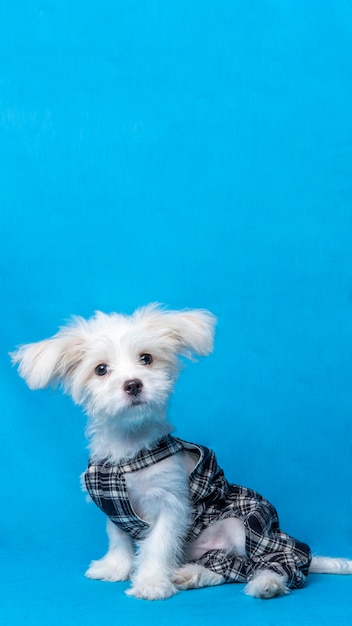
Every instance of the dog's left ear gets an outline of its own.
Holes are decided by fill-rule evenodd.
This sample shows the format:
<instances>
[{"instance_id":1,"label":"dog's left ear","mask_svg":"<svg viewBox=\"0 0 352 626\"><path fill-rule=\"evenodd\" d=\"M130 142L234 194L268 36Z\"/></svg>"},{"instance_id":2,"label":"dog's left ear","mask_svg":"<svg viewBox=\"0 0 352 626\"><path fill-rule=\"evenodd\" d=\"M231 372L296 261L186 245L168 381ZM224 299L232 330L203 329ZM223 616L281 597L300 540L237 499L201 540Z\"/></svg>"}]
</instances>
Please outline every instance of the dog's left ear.
<instances>
[{"instance_id":1,"label":"dog's left ear","mask_svg":"<svg viewBox=\"0 0 352 626\"><path fill-rule=\"evenodd\" d=\"M174 338L177 342L177 352L189 358L194 354L201 356L209 355L213 349L213 343L216 317L206 310L186 310L184 311L171 311L165 313L166 319Z\"/></svg>"}]
</instances>

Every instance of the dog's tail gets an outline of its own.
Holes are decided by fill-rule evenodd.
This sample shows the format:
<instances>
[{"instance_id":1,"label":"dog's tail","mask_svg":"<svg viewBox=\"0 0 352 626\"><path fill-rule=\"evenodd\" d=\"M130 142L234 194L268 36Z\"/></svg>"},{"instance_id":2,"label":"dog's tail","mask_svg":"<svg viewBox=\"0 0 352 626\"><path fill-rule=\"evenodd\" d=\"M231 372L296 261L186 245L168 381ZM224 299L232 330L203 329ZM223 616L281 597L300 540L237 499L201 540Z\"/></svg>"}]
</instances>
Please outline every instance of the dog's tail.
<instances>
[{"instance_id":1,"label":"dog's tail","mask_svg":"<svg viewBox=\"0 0 352 626\"><path fill-rule=\"evenodd\" d=\"M347 559L343 558L338 558L322 557L316 556L318 557L313 557L309 569L309 573L328 574L352 574L352 560Z\"/></svg>"}]
</instances>

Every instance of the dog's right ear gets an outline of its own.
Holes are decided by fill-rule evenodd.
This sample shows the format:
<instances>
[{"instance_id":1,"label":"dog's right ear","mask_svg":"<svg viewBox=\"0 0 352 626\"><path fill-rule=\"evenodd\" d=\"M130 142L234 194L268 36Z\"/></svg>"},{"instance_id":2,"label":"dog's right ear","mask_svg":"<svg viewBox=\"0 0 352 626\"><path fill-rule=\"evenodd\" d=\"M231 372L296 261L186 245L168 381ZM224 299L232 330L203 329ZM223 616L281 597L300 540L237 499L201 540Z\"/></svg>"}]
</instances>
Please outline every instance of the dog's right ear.
<instances>
[{"instance_id":1,"label":"dog's right ear","mask_svg":"<svg viewBox=\"0 0 352 626\"><path fill-rule=\"evenodd\" d=\"M81 360L84 352L84 338L79 332L75 333L70 328L71 332L66 330L60 331L53 337L42 341L21 346L18 350L10 354L13 364L17 364L19 374L26 382L30 389L41 389L64 380Z\"/></svg>"}]
</instances>

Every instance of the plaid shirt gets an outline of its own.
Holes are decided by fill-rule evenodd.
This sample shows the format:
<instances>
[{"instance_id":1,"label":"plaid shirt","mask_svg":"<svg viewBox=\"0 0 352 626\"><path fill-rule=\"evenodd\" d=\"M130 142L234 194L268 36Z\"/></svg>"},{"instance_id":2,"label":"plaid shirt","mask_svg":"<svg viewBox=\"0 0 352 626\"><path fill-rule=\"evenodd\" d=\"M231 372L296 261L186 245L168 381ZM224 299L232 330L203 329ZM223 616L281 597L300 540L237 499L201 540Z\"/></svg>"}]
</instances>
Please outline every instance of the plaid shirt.
<instances>
[{"instance_id":1,"label":"plaid shirt","mask_svg":"<svg viewBox=\"0 0 352 626\"><path fill-rule=\"evenodd\" d=\"M116 465L106 461L95 463L90 462L84 477L87 489L93 501L113 522L134 539L143 539L150 525L135 514L129 501L124 474L148 467L182 450L188 450L198 453L199 461L189 477L189 484L193 515L190 529L185 539L186 543L193 541L206 527L218 520L234 517L241 519L245 527L246 535L246 557L239 556L232 552L217 550L208 551L196 562L225 577L226 582L247 582L258 570L269 569L288 577L287 584L289 588L298 588L304 584L311 560L311 554L308 546L281 532L276 510L267 500L252 490L228 483L217 463L214 452L205 447L189 443L169 435L159 440L149 449L143 449L134 457Z\"/></svg>"}]
</instances>

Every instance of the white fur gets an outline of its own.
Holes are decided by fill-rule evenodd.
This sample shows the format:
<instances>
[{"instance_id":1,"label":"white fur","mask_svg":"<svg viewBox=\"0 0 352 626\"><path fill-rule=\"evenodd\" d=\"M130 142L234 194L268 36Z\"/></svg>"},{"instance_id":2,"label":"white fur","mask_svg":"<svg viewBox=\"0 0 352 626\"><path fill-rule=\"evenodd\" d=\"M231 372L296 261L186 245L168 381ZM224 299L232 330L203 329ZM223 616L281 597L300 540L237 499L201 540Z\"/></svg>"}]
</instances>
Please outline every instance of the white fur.
<instances>
[{"instance_id":1,"label":"white fur","mask_svg":"<svg viewBox=\"0 0 352 626\"><path fill-rule=\"evenodd\" d=\"M343 558L334 558L314 556L312 559L310 567L310 573L329 574L352 574L352 560L347 559Z\"/></svg>"},{"instance_id":2,"label":"white fur","mask_svg":"<svg viewBox=\"0 0 352 626\"><path fill-rule=\"evenodd\" d=\"M245 594L256 598L267 599L288 594L289 591L286 585L287 581L286 577L269 570L263 570L256 573L246 586L244 590Z\"/></svg>"},{"instance_id":3,"label":"white fur","mask_svg":"<svg viewBox=\"0 0 352 626\"><path fill-rule=\"evenodd\" d=\"M87 430L91 459L97 461L107 458L116 463L130 457L173 430L166 417L167 404L179 369L178 356L207 355L212 351L215 319L209 312L201 310L181 311L166 311L155 305L149 305L128 316L98 312L89 321L77 317L50 339L20 347L12 356L13 362L18 364L20 373L32 390L58 384L86 411L88 418ZM131 579L132 584L127 593L139 598L160 599L172 596L178 590L221 584L224 580L221 576L187 560L198 558L210 549L221 549L245 555L245 532L242 522L236 518L215 522L185 549L184 539L190 520L190 503L188 491L188 477L196 462L193 452L183 452L142 470L126 474L127 487L132 506L137 514L151 525L146 538L139 543L136 556L133 540L108 520L107 528L109 547L107 554L100 560L92 562L85 575L89 578L116 581ZM266 598L287 594L286 578L263 569L246 586L245 592L255 597ZM352 561L314 557L311 571L343 573L352 573ZM125 382L138 379L142 386L138 398L126 392ZM101 364L107 365L107 374L98 376L95 368ZM140 358L145 354L152 355L152 363L146 364Z\"/></svg>"}]
</instances>

